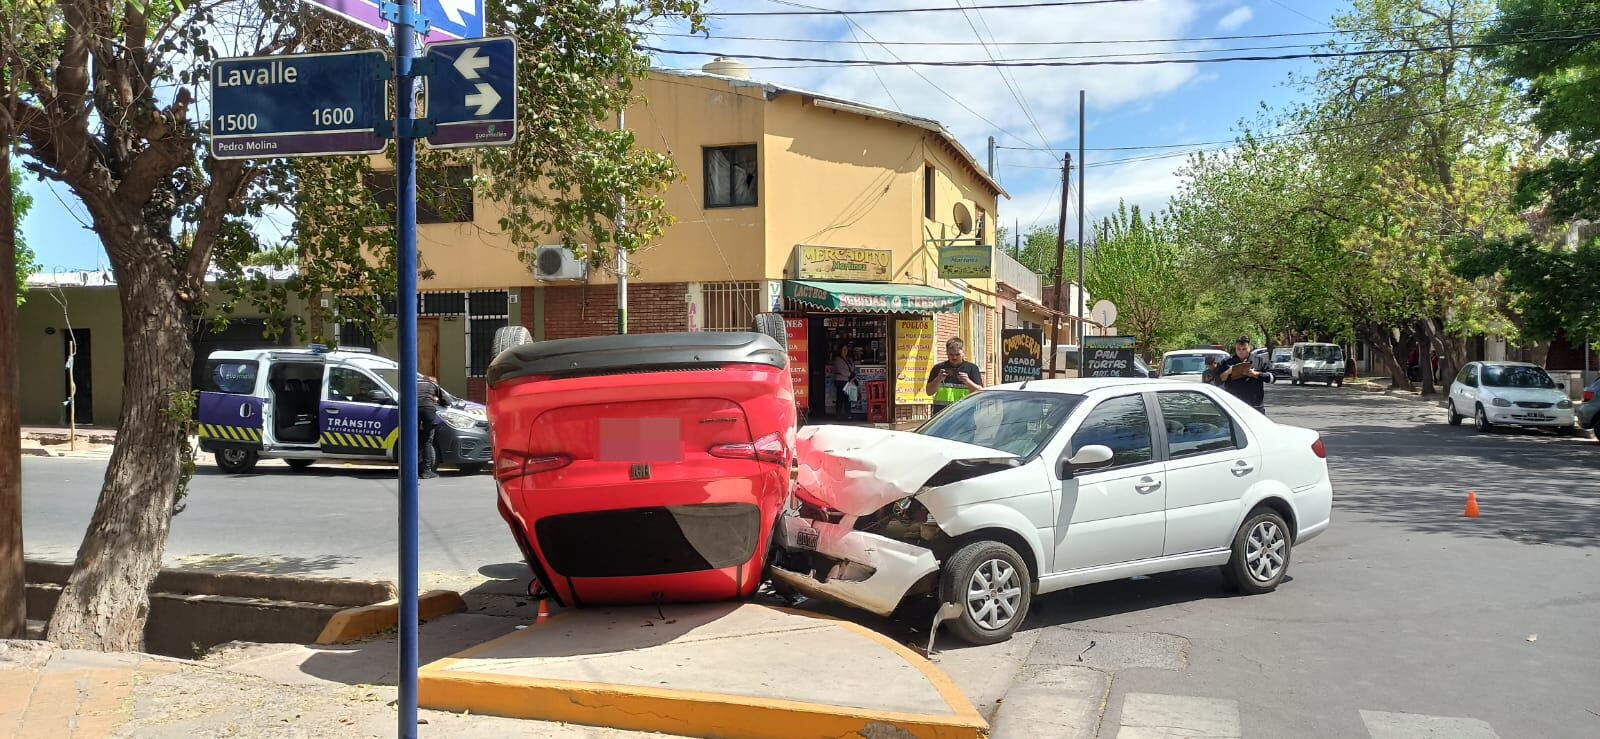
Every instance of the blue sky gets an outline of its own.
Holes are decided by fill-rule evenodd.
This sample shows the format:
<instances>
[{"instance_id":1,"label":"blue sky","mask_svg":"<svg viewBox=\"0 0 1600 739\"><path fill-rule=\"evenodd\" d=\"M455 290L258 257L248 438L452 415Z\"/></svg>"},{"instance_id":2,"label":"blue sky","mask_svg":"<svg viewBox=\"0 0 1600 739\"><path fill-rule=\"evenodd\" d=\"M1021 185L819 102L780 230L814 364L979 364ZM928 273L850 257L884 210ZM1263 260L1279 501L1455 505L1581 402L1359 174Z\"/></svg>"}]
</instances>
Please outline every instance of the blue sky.
<instances>
[{"instance_id":1,"label":"blue sky","mask_svg":"<svg viewBox=\"0 0 1600 739\"><path fill-rule=\"evenodd\" d=\"M1005 78L994 68L806 67L751 59L752 77L835 95L940 120L983 162L988 135L995 135L1002 146L1076 147L1077 91L1085 88L1088 97L1086 146L1093 148L1192 143L1232 138L1238 120L1255 118L1263 101L1276 107L1291 102L1298 93L1284 84L1291 72L1311 70L1310 62L1296 61L1123 67L1015 68ZM856 16L856 27L836 16L712 17L710 40L660 35L647 41L656 47L781 56L887 59L888 51L870 42L933 42L935 46L893 46L891 51L905 59L974 59L991 52L1003 58L1104 54L1320 42L1324 37L1182 43L1067 46L971 46L979 38L989 42L1091 41L1326 31L1328 19L1348 4L1337 0L1143 0L1118 4L951 13ZM25 186L35 197L34 208L20 226L45 269L93 269L106 262L81 205L64 186L30 181ZM1088 152L1086 209L1091 218L1114 211L1119 198L1149 208L1160 207L1177 187L1182 156L1098 166L1105 161L1171 152L1170 150ZM1000 224L1054 223L1059 175L1050 153L1002 149L998 177L1014 198L1000 206ZM1012 0L801 0L808 5L836 9L993 4ZM712 12L779 10L789 7L766 0L709 1ZM800 38L848 41L840 45L728 40L723 36ZM690 56L657 56L659 66L695 68L710 59ZM1294 53L1302 48L1253 52L1265 54ZM664 25L656 30L669 35L683 30ZM983 117L963 109L952 97Z\"/></svg>"}]
</instances>

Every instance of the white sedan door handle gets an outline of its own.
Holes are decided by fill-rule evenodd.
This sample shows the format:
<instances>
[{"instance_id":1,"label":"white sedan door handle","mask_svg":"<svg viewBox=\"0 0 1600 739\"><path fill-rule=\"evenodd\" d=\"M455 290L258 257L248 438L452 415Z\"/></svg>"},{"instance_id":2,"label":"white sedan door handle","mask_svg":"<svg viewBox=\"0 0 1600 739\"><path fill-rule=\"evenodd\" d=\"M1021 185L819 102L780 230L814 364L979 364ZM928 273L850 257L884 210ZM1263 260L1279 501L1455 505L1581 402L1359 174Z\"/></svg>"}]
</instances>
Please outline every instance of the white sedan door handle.
<instances>
[{"instance_id":1,"label":"white sedan door handle","mask_svg":"<svg viewBox=\"0 0 1600 739\"><path fill-rule=\"evenodd\" d=\"M1136 491L1140 493L1148 493L1157 490L1162 486L1161 482L1151 477L1146 476L1140 479L1139 483L1135 487Z\"/></svg>"},{"instance_id":2,"label":"white sedan door handle","mask_svg":"<svg viewBox=\"0 0 1600 739\"><path fill-rule=\"evenodd\" d=\"M1243 477L1253 472L1254 468L1247 460L1239 460L1234 463L1232 470L1233 474L1237 477Z\"/></svg>"}]
</instances>

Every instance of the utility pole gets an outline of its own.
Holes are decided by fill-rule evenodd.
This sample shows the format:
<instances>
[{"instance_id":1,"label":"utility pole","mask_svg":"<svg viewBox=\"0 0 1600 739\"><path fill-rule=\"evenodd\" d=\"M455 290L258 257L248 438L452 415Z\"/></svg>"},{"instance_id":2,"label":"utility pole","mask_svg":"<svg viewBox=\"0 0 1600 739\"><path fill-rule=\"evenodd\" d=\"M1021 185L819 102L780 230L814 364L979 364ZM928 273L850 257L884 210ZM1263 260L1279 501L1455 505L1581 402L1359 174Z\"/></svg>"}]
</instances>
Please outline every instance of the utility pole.
<instances>
[{"instance_id":1,"label":"utility pole","mask_svg":"<svg viewBox=\"0 0 1600 739\"><path fill-rule=\"evenodd\" d=\"M1013 233L1014 237L1013 258L1020 258L1020 219L1014 219L1014 229Z\"/></svg>"},{"instance_id":2,"label":"utility pole","mask_svg":"<svg viewBox=\"0 0 1600 739\"><path fill-rule=\"evenodd\" d=\"M1079 123L1078 142L1079 146L1078 163L1078 240L1077 316L1080 377L1085 364L1085 281L1084 224L1085 215L1084 202L1085 151L1084 147L1085 119L1085 91L1080 89L1079 100Z\"/></svg>"},{"instance_id":3,"label":"utility pole","mask_svg":"<svg viewBox=\"0 0 1600 739\"><path fill-rule=\"evenodd\" d=\"M987 172L991 179L995 178L997 147L996 138L992 135L988 137L987 148Z\"/></svg>"},{"instance_id":4,"label":"utility pole","mask_svg":"<svg viewBox=\"0 0 1600 739\"><path fill-rule=\"evenodd\" d=\"M394 50L396 170L397 292L399 354L400 432L398 455L399 467L399 583L398 594L399 666L397 708L397 736L406 739L417 737L418 609L418 452L419 416L418 401L416 199L416 124L414 117L417 38L419 23L426 23L412 0L400 0L395 9L392 25Z\"/></svg>"},{"instance_id":5,"label":"utility pole","mask_svg":"<svg viewBox=\"0 0 1600 739\"><path fill-rule=\"evenodd\" d=\"M616 256L617 286L616 302L617 314L617 335L628 334L627 308L628 302L627 292L628 284L628 256L620 241L625 221L626 195L619 195L617 215L614 220ZM625 129L625 100L619 108L617 115L617 126L619 133Z\"/></svg>"},{"instance_id":6,"label":"utility pole","mask_svg":"<svg viewBox=\"0 0 1600 739\"><path fill-rule=\"evenodd\" d=\"M1063 292L1064 239L1070 191L1070 175L1072 164L1072 157L1069 151L1064 155L1062 166L1062 192L1059 212L1054 279L1055 298L1052 312L1050 372L1052 377L1056 375L1058 368L1060 316L1066 301ZM1080 374L1082 365L1080 360Z\"/></svg>"}]
</instances>

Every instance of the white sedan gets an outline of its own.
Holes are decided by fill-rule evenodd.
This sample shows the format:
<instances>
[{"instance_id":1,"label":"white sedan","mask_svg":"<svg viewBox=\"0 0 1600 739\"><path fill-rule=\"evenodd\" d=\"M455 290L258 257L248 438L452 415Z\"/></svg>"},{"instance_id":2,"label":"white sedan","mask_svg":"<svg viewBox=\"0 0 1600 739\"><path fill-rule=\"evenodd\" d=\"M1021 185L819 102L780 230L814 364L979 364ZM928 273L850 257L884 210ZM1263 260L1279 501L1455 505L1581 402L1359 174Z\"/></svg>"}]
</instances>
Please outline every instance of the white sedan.
<instances>
[{"instance_id":1,"label":"white sedan","mask_svg":"<svg viewBox=\"0 0 1600 739\"><path fill-rule=\"evenodd\" d=\"M1543 369L1534 364L1511 362L1471 362L1463 368L1452 383L1447 404L1447 420L1450 425L1458 425L1469 413L1478 432L1487 432L1499 425L1549 428L1563 434L1571 434L1576 431L1574 406L1563 385L1557 382Z\"/></svg>"},{"instance_id":2,"label":"white sedan","mask_svg":"<svg viewBox=\"0 0 1600 739\"><path fill-rule=\"evenodd\" d=\"M1329 527L1332 493L1322 440L1315 431L1277 424L1216 387L1180 381L1133 379L1038 380L986 389L952 406L915 433L837 426L806 427L798 434L797 508L779 519L780 548L770 572L778 587L888 615L909 598L935 596L957 637L979 645L1007 640L1025 618L1032 596L1090 583L1188 568L1219 566L1229 584L1249 594L1272 591L1284 580L1293 549Z\"/></svg>"}]
</instances>

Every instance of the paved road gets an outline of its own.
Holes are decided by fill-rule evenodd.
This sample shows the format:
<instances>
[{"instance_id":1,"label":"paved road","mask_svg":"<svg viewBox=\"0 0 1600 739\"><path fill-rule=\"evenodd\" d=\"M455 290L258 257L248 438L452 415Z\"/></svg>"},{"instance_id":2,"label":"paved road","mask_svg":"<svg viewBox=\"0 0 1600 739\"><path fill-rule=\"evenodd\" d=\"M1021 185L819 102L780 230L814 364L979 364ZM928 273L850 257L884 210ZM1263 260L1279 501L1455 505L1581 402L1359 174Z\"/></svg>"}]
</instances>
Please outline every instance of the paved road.
<instances>
[{"instance_id":1,"label":"paved road","mask_svg":"<svg viewBox=\"0 0 1600 739\"><path fill-rule=\"evenodd\" d=\"M1008 646L945 651L937 659L994 719L996 736L1151 736L1167 730L1218 736L1278 737L1293 736L1600 737L1600 443L1515 432L1486 435L1443 425L1442 411L1417 402L1346 390L1276 386L1269 389L1269 410L1278 419L1320 429L1325 436L1336 484L1335 523L1327 534L1294 553L1290 582L1266 597L1229 597L1214 571L1197 571L1084 587L1038 599L1027 627ZM387 473L333 469L299 473L277 466L250 477L228 477L203 464L186 511L175 520L168 562L225 569L387 578L393 576L394 483ZM422 487L422 565L433 581L519 575L516 552L495 512L489 477L430 480ZM69 560L91 510L103 462L29 458L24 464L26 549L32 555ZM1484 514L1474 521L1460 516L1468 489L1476 491ZM878 624L898 637L918 638L906 624Z\"/></svg>"},{"instance_id":2,"label":"paved road","mask_svg":"<svg viewBox=\"0 0 1600 739\"><path fill-rule=\"evenodd\" d=\"M1164 736L1154 726L1212 736L1600 737L1600 515L1600 443L1513 432L1488 435L1443 424L1443 412L1419 402L1350 391L1284 386L1270 388L1269 411L1276 419L1323 431L1336 487L1334 524L1328 533L1294 552L1290 581L1270 596L1229 597L1214 571L1196 571L1085 587L1038 599L1025 636L1031 647L995 657L948 652L945 659L992 668L996 658L1020 675L999 711L996 736L1073 735L1071 691L1103 691L1105 714L1090 710L1076 723L1096 725L1102 736ZM1483 516L1475 521L1460 516L1469 489L1477 492ZM1038 730L1039 720L1059 722L1060 734Z\"/></svg>"},{"instance_id":3,"label":"paved road","mask_svg":"<svg viewBox=\"0 0 1600 739\"><path fill-rule=\"evenodd\" d=\"M280 463L263 463L253 475L223 475L203 454L183 512L174 519L166 556L169 565L219 570L385 579L397 578L397 488L393 467L316 466L299 473ZM489 475L463 476L446 470L441 478L420 481L420 565L426 585L453 586L483 570L489 573L508 570L497 564L520 562L520 556L496 511L494 483ZM24 537L27 556L71 562L91 514L104 470L104 460L29 457L24 459Z\"/></svg>"}]
</instances>

